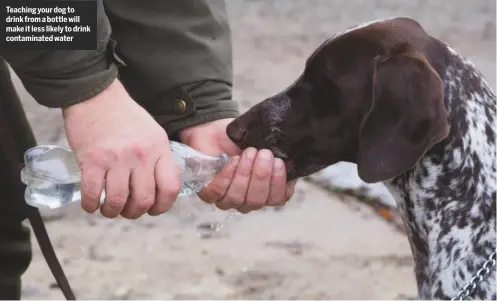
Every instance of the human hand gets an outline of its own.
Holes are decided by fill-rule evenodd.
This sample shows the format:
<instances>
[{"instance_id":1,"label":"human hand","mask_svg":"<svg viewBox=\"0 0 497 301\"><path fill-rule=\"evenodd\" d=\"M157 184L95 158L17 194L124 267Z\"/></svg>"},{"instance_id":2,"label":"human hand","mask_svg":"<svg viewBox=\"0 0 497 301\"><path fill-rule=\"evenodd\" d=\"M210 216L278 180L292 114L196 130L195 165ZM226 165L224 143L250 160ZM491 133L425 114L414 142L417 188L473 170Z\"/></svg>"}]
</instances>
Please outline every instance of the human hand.
<instances>
[{"instance_id":1,"label":"human hand","mask_svg":"<svg viewBox=\"0 0 497 301\"><path fill-rule=\"evenodd\" d=\"M115 80L108 88L89 100L63 109L64 122L69 144L74 152L82 172L81 179L82 208L91 214L99 208L99 201L105 181L105 202L99 209L104 217L113 218L120 215L126 218L135 219L148 212L151 215L159 215L168 210L176 199L180 186L179 171L172 156L167 135L163 128L139 105L131 98L119 81Z\"/></svg>"},{"instance_id":2,"label":"human hand","mask_svg":"<svg viewBox=\"0 0 497 301\"><path fill-rule=\"evenodd\" d=\"M222 119L186 129L180 132L180 141L208 155L218 155L225 153L232 156L221 172L199 193L199 197L207 203L215 203L218 208L225 210L234 208L243 213L247 213L253 210L257 210L265 206L280 206L290 199L294 192L295 183L286 183L286 167L282 160L274 157L271 151L262 149L258 151L254 148L248 148L242 152L229 138L226 133L226 127L234 119Z\"/></svg>"}]
</instances>

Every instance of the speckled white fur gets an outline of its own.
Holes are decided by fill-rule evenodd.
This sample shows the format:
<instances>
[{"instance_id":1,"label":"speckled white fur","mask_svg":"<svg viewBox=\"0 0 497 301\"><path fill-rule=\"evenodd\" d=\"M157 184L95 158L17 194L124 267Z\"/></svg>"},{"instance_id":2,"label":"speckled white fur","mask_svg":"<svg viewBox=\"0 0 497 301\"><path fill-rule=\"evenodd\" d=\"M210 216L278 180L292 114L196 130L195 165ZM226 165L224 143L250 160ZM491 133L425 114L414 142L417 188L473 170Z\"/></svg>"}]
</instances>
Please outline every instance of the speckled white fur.
<instances>
[{"instance_id":1,"label":"speckled white fur","mask_svg":"<svg viewBox=\"0 0 497 301\"><path fill-rule=\"evenodd\" d=\"M425 157L414 169L409 178L386 183L402 210L413 214L405 220L416 262L419 297L423 299L444 296L449 298L455 296L463 286L467 284L495 246L496 239L495 224L495 211L491 215L490 208L495 205L496 179L496 158L495 139L491 140L486 132L489 125L495 138L495 123L484 110L490 110L495 115L496 98L481 73L477 71L474 65L448 46L446 47L458 64L447 66L445 78L446 102L450 111L458 110L466 120L454 120L467 126L467 132L457 134L446 143L443 164L435 164L433 158ZM496 299L496 277L494 271L485 281L479 284L479 295L471 298ZM478 82L478 88L474 91L465 86L469 76ZM450 177L449 190L439 186L439 179ZM463 171L471 173L467 180L463 176ZM477 248L485 254L477 254ZM479 160L477 169L475 159ZM418 241L412 242L414 236ZM455 98L460 100L457 104Z\"/></svg>"}]
</instances>

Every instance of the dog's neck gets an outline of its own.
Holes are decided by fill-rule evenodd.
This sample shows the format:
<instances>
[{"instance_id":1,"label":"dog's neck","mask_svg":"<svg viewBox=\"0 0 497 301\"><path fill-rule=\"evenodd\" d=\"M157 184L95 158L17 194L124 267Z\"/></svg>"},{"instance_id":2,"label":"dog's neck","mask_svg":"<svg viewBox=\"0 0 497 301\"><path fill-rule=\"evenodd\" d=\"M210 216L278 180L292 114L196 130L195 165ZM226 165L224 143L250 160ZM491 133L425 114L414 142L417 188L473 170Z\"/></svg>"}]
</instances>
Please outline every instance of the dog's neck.
<instances>
[{"instance_id":1,"label":"dog's neck","mask_svg":"<svg viewBox=\"0 0 497 301\"><path fill-rule=\"evenodd\" d=\"M431 149L414 169L390 181L386 185L395 197L402 211L416 265L415 269L420 298L437 298L444 299L454 297L469 281L496 248L496 191L495 138L494 117L496 113L495 96L481 75L473 65L445 45L446 55L444 72L441 76L445 84L445 102L450 114L450 134L446 139ZM485 281L479 284L473 297L485 299L495 299L495 270Z\"/></svg>"}]
</instances>

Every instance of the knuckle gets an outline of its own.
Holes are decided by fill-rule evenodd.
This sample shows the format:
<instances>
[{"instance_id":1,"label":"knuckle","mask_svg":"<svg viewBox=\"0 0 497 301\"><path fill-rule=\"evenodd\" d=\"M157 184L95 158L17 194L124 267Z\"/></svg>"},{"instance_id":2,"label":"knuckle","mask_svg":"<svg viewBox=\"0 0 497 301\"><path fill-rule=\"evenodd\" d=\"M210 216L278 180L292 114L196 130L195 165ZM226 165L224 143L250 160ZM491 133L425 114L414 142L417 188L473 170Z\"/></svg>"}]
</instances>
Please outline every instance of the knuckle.
<instances>
[{"instance_id":1,"label":"knuckle","mask_svg":"<svg viewBox=\"0 0 497 301\"><path fill-rule=\"evenodd\" d=\"M156 192L156 185L154 180L150 180L152 181L143 181L143 183L132 183L132 186L130 190L133 192L133 198L137 201L148 201L152 200L152 202L155 198Z\"/></svg>"},{"instance_id":2,"label":"knuckle","mask_svg":"<svg viewBox=\"0 0 497 301\"><path fill-rule=\"evenodd\" d=\"M263 167L255 168L253 174L253 178L256 180L260 181L264 181L270 179L271 175L271 170L266 166Z\"/></svg>"},{"instance_id":3,"label":"knuckle","mask_svg":"<svg viewBox=\"0 0 497 301\"><path fill-rule=\"evenodd\" d=\"M93 166L104 168L109 166L116 162L121 161L125 159L125 150L120 148L115 147L111 148L107 147L95 147L88 151L84 156L81 163L82 167Z\"/></svg>"},{"instance_id":4,"label":"knuckle","mask_svg":"<svg viewBox=\"0 0 497 301\"><path fill-rule=\"evenodd\" d=\"M149 154L149 150L144 145L140 144L133 144L132 146L131 144L130 150L131 154L140 161L145 161L147 158Z\"/></svg>"},{"instance_id":5,"label":"knuckle","mask_svg":"<svg viewBox=\"0 0 497 301\"><path fill-rule=\"evenodd\" d=\"M115 162L121 161L124 157L124 153L125 153L123 149L115 147L97 147L92 151L90 153L90 157L93 162L97 164L103 165Z\"/></svg>"},{"instance_id":6,"label":"knuckle","mask_svg":"<svg viewBox=\"0 0 497 301\"><path fill-rule=\"evenodd\" d=\"M276 185L281 186L285 186L286 180L286 173L283 173L279 174L273 174L272 177L271 181L275 183Z\"/></svg>"},{"instance_id":7,"label":"knuckle","mask_svg":"<svg viewBox=\"0 0 497 301\"><path fill-rule=\"evenodd\" d=\"M236 172L236 175L243 178L248 178L250 177L252 172L252 168L245 165L240 165Z\"/></svg>"},{"instance_id":8,"label":"knuckle","mask_svg":"<svg viewBox=\"0 0 497 301\"><path fill-rule=\"evenodd\" d=\"M252 207L261 207L265 205L266 201L261 197L250 197L252 198L247 198L247 205L251 206Z\"/></svg>"},{"instance_id":9,"label":"knuckle","mask_svg":"<svg viewBox=\"0 0 497 301\"><path fill-rule=\"evenodd\" d=\"M99 183L96 179L92 178L86 178L81 182L81 186L82 192L87 198L94 199L98 199L100 198L100 194L102 187L99 187Z\"/></svg>"},{"instance_id":10,"label":"knuckle","mask_svg":"<svg viewBox=\"0 0 497 301\"><path fill-rule=\"evenodd\" d=\"M121 208L124 207L128 199L122 196L113 196L115 197L110 197L105 199L104 205L110 208L115 209Z\"/></svg>"},{"instance_id":11,"label":"knuckle","mask_svg":"<svg viewBox=\"0 0 497 301\"><path fill-rule=\"evenodd\" d=\"M229 184L233 181L234 175L232 174L231 176L225 173L222 172L215 176L215 177L213 181L214 182L218 183L223 186L229 186ZM217 184L216 186L218 186Z\"/></svg>"},{"instance_id":12,"label":"knuckle","mask_svg":"<svg viewBox=\"0 0 497 301\"><path fill-rule=\"evenodd\" d=\"M245 201L242 197L238 196L230 195L226 195L225 198L224 198L227 203L237 206L243 205L245 202Z\"/></svg>"},{"instance_id":13,"label":"knuckle","mask_svg":"<svg viewBox=\"0 0 497 301\"><path fill-rule=\"evenodd\" d=\"M99 180L95 177L90 175L84 170L82 170L81 182L80 185L81 185L81 189L85 191L86 192L90 192L88 191L94 189L100 185L99 182Z\"/></svg>"},{"instance_id":14,"label":"knuckle","mask_svg":"<svg viewBox=\"0 0 497 301\"><path fill-rule=\"evenodd\" d=\"M109 148L105 150L104 154L104 158L109 158L107 159L111 162L116 162L123 161L125 158L126 153L125 149L121 148Z\"/></svg>"},{"instance_id":15,"label":"knuckle","mask_svg":"<svg viewBox=\"0 0 497 301\"><path fill-rule=\"evenodd\" d=\"M84 195L88 198L92 200L99 199L100 199L100 195L99 191L98 186L89 186L84 193Z\"/></svg>"},{"instance_id":16,"label":"knuckle","mask_svg":"<svg viewBox=\"0 0 497 301\"><path fill-rule=\"evenodd\" d=\"M84 154L81 161L82 165L98 164L103 162L102 160L103 154L103 150L100 148L94 148L84 153Z\"/></svg>"},{"instance_id":17,"label":"knuckle","mask_svg":"<svg viewBox=\"0 0 497 301\"><path fill-rule=\"evenodd\" d=\"M148 197L141 199L141 201L137 202L136 206L136 210L141 212L145 212L149 210L153 205L155 200L155 197Z\"/></svg>"}]
</instances>

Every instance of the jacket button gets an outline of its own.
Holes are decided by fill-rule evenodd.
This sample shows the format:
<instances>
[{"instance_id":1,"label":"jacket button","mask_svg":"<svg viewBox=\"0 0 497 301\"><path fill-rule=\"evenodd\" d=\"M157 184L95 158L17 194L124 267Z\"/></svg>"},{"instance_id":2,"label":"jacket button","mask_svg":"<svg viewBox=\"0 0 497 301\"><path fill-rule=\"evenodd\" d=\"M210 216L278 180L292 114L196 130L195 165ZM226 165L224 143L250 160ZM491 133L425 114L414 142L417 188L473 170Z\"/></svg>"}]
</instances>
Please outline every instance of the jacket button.
<instances>
[{"instance_id":1,"label":"jacket button","mask_svg":"<svg viewBox=\"0 0 497 301\"><path fill-rule=\"evenodd\" d=\"M179 114L182 114L186 112L187 106L185 101L180 99L176 99L174 105L174 111Z\"/></svg>"}]
</instances>

